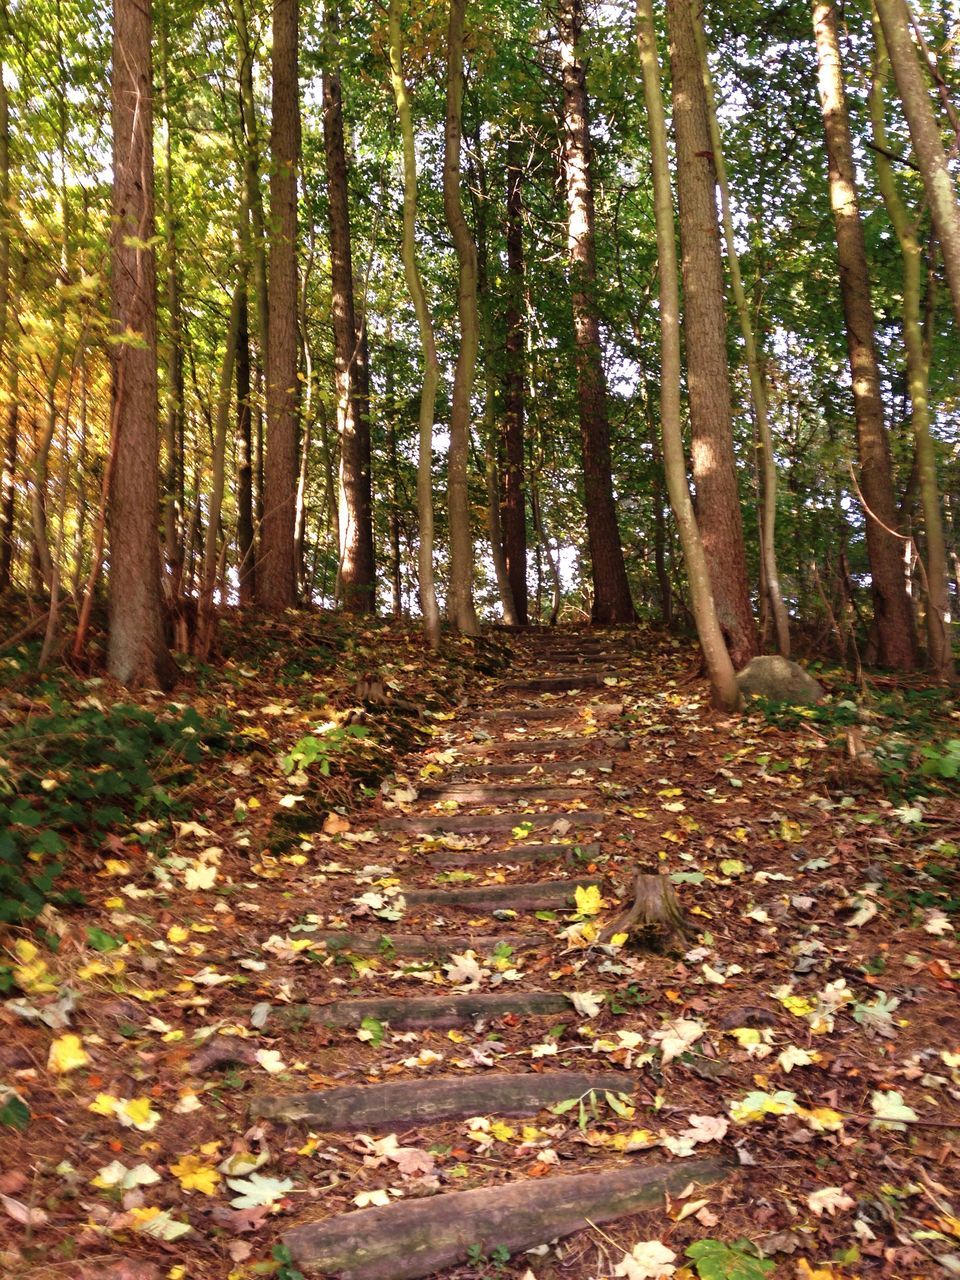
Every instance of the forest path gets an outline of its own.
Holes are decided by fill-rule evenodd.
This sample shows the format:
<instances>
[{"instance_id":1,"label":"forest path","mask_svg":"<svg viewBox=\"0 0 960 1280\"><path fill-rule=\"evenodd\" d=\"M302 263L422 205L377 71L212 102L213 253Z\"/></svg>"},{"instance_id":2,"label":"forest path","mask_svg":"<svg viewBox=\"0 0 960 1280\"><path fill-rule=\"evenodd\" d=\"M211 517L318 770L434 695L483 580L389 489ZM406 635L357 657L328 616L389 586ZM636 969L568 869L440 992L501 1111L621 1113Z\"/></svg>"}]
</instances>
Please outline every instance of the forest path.
<instances>
[{"instance_id":1,"label":"forest path","mask_svg":"<svg viewBox=\"0 0 960 1280\"><path fill-rule=\"evenodd\" d=\"M434 781L393 791L390 813L373 826L378 842L400 840L399 855L378 883L403 914L403 932L322 933L326 947L354 955L396 958L404 988L404 958L423 957L422 977L433 977L438 962L454 991L339 999L303 1010L310 1023L328 1031L332 1052L356 1039L380 1043L425 1037L468 1046L467 1056L426 1079L378 1080L376 1068L366 1083L256 1099L254 1116L308 1125L316 1134L353 1131L371 1166L396 1164L407 1192L372 1193L366 1206L302 1222L282 1236L295 1264L303 1270L364 1280L410 1280L487 1258L501 1267L506 1257L605 1222L655 1208L692 1185L716 1182L729 1172L724 1159L664 1160L641 1154L649 1138L625 1133L620 1149L592 1151L587 1173L561 1174L552 1141L575 1124L586 1139L593 1125L632 1117L636 1078L626 1049L615 1069L571 1070L563 1066L565 1036L575 1057L577 1023L595 1016L609 993L578 981L570 956L577 932L603 906L616 907L620 890L610 875L623 862L625 892L630 892L629 815L617 796L617 757L628 741L615 727L625 708L615 697L637 649L629 634L537 632L514 639L514 667L473 706L462 708L444 738ZM513 1177L493 1152L497 1136L521 1137L533 1176ZM477 1170L448 1124L465 1120L486 1170ZM429 1047L403 1064L416 1077L444 1056ZM507 1039L514 1041L513 1070L493 1059ZM518 1133L507 1117L537 1118ZM449 1190L463 1176L471 1190ZM632 1044L628 1017L619 1023Z\"/></svg>"}]
</instances>

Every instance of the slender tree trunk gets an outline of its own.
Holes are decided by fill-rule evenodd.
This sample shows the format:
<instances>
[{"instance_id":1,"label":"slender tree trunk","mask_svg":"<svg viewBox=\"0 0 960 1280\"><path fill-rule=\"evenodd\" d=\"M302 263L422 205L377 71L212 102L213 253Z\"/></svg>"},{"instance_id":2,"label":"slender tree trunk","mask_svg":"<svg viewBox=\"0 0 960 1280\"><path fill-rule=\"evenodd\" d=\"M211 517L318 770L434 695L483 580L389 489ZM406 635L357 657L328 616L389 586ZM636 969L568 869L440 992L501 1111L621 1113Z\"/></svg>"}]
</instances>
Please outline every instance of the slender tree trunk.
<instances>
[{"instance_id":1,"label":"slender tree trunk","mask_svg":"<svg viewBox=\"0 0 960 1280\"><path fill-rule=\"evenodd\" d=\"M559 0L559 30L563 88L563 147L568 213L568 253L575 339L586 514L593 578L593 622L604 624L633 622L634 614L622 549L613 490L611 448L596 291L595 223L589 124L589 105L584 66L579 47L583 21L583 0Z\"/></svg>"},{"instance_id":2,"label":"slender tree trunk","mask_svg":"<svg viewBox=\"0 0 960 1280\"><path fill-rule=\"evenodd\" d=\"M666 479L686 563L693 613L716 704L731 711L739 706L740 695L731 658L725 643L712 593L710 572L688 488L682 438L680 398L681 357L680 350L679 285L673 200L670 183L669 161L652 0L638 0L638 45L649 128L660 283L661 369L661 423Z\"/></svg>"},{"instance_id":3,"label":"slender tree trunk","mask_svg":"<svg viewBox=\"0 0 960 1280\"><path fill-rule=\"evenodd\" d=\"M112 79L113 173L111 298L113 331L118 340L111 347L112 379L112 432L115 456L110 492L110 618L108 662L110 673L123 684L169 687L177 672L165 642L162 625L159 552L157 529L159 510L157 379L151 40L152 18L150 0L114 0Z\"/></svg>"},{"instance_id":4,"label":"slender tree trunk","mask_svg":"<svg viewBox=\"0 0 960 1280\"><path fill-rule=\"evenodd\" d=\"M896 532L896 513L888 439L884 421L874 334L874 321L865 244L856 191L852 141L842 74L836 12L832 0L814 0L813 21L819 65L819 92L826 135L830 192L836 235L842 297L851 370L860 463L860 485L865 506L865 522L877 631L879 663L908 672L916 666L917 650L913 616L902 572L902 543Z\"/></svg>"},{"instance_id":5,"label":"slender tree trunk","mask_svg":"<svg viewBox=\"0 0 960 1280\"><path fill-rule=\"evenodd\" d=\"M266 363L268 344L269 314L265 220L260 182L260 135L254 91L254 52L251 42L245 0L233 0L234 19L237 32L239 57L238 76L244 151L243 159L245 192L251 227L250 258L261 363Z\"/></svg>"},{"instance_id":6,"label":"slender tree trunk","mask_svg":"<svg viewBox=\"0 0 960 1280\"><path fill-rule=\"evenodd\" d=\"M390 560L392 600L392 614L398 621L402 616L402 572L400 527L399 460L396 425L395 378L393 361L387 351L386 373L385 416L386 420L390 482L389 535L391 553ZM388 326L386 347L390 346L391 334Z\"/></svg>"},{"instance_id":7,"label":"slender tree trunk","mask_svg":"<svg viewBox=\"0 0 960 1280\"><path fill-rule=\"evenodd\" d=\"M504 551L517 623L525 626L528 621L526 507L525 494L525 357L523 213L522 196L523 169L520 140L512 136L507 143L507 219L506 242L507 272L505 318L504 425L503 429L505 458L502 473L502 519Z\"/></svg>"},{"instance_id":8,"label":"slender tree trunk","mask_svg":"<svg viewBox=\"0 0 960 1280\"><path fill-rule=\"evenodd\" d=\"M237 489L237 548L239 599L241 606L249 606L253 602L255 591L255 569L253 495L253 464L251 418L250 346L249 339L247 290L241 293L236 352Z\"/></svg>"},{"instance_id":9,"label":"slender tree trunk","mask_svg":"<svg viewBox=\"0 0 960 1280\"><path fill-rule=\"evenodd\" d=\"M417 481L417 501L419 524L418 574L425 637L430 648L439 648L440 622L436 597L433 566L434 524L432 481L432 444L435 404L439 379L439 370L433 326L418 266L416 248L417 182L415 142L410 101L402 66L402 38L400 0L389 0L389 43L390 77L397 107L403 146L404 195L403 210L403 260L406 280L415 311L423 351L424 369L419 418L419 455Z\"/></svg>"},{"instance_id":10,"label":"slender tree trunk","mask_svg":"<svg viewBox=\"0 0 960 1280\"><path fill-rule=\"evenodd\" d=\"M940 678L950 678L953 670L946 550L940 506L935 449L930 430L928 363L923 336L922 305L923 250L914 221L909 217L886 152L885 87L889 66L883 35L874 9L875 64L870 99L878 182L884 203L898 239L903 260L903 319L906 354L906 376L911 408L910 417L916 444L914 471L918 480L925 532L927 597L926 620L928 657L931 668Z\"/></svg>"},{"instance_id":11,"label":"slender tree trunk","mask_svg":"<svg viewBox=\"0 0 960 1280\"><path fill-rule=\"evenodd\" d=\"M334 52L338 34L337 10L329 0L325 6L325 23L329 52L323 76L323 124L329 206L329 232L331 263L332 314L338 431L340 438L340 578L343 607L349 612L366 614L374 611L376 590L372 506L369 416L364 421L358 391L358 358L360 341L355 306L341 81Z\"/></svg>"},{"instance_id":12,"label":"slender tree trunk","mask_svg":"<svg viewBox=\"0 0 960 1280\"><path fill-rule=\"evenodd\" d=\"M182 333L183 317L180 296L180 278L173 173L173 113L170 101L168 38L165 19L159 24L158 39L162 100L164 116L162 199L162 213L164 228L165 284L168 317L168 349L166 367L166 409L163 419L162 509L164 549L171 599L176 600L180 596L183 565L183 548L181 542L182 513L178 477L182 469L179 453L182 446L184 405L184 377Z\"/></svg>"},{"instance_id":13,"label":"slender tree trunk","mask_svg":"<svg viewBox=\"0 0 960 1280\"><path fill-rule=\"evenodd\" d=\"M781 590L776 554L775 534L777 499L777 469L769 417L767 391L748 302L740 270L729 192L702 16L695 3L690 9L705 94L708 124L718 187L731 289L742 335L759 440L761 493L760 516L761 535L760 545L765 594L773 620L780 654L789 658L790 650L789 617Z\"/></svg>"},{"instance_id":14,"label":"slender tree trunk","mask_svg":"<svg viewBox=\"0 0 960 1280\"><path fill-rule=\"evenodd\" d=\"M267 425L260 558L257 570L257 594L262 607L278 612L295 605L297 576L294 531L297 472L297 172L299 156L298 0L274 0L273 9L271 175L271 226L268 299L268 350L266 376Z\"/></svg>"},{"instance_id":15,"label":"slender tree trunk","mask_svg":"<svg viewBox=\"0 0 960 1280\"><path fill-rule=\"evenodd\" d=\"M928 89L910 33L910 11L906 0L876 0L876 5L897 87L920 169L935 231L940 242L947 282L957 323L960 327L960 208L954 179L950 172L937 120L931 103Z\"/></svg>"},{"instance_id":16,"label":"slender tree trunk","mask_svg":"<svg viewBox=\"0 0 960 1280\"><path fill-rule=\"evenodd\" d=\"M667 9L677 162L677 180L683 284L683 330L686 350L693 478L696 488L696 517L709 570L717 613L735 668L743 667L757 652L757 631L750 599L732 428L732 412L727 355L727 325L716 196L716 180L706 99L691 13L693 0L668 0Z\"/></svg>"}]
</instances>

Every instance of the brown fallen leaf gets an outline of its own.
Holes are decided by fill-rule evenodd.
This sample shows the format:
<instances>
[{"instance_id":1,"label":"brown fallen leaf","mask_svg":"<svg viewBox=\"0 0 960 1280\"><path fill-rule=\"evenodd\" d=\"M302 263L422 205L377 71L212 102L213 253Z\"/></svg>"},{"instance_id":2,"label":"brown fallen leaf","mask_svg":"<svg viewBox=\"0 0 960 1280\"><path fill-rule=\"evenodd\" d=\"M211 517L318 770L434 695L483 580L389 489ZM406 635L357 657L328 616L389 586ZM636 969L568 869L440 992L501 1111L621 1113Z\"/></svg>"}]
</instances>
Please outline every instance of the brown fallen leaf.
<instances>
[{"instance_id":1,"label":"brown fallen leaf","mask_svg":"<svg viewBox=\"0 0 960 1280\"><path fill-rule=\"evenodd\" d=\"M29 1227L42 1226L50 1220L47 1214L43 1209L31 1207L5 1194L0 1194L0 1202L9 1217L15 1221Z\"/></svg>"}]
</instances>

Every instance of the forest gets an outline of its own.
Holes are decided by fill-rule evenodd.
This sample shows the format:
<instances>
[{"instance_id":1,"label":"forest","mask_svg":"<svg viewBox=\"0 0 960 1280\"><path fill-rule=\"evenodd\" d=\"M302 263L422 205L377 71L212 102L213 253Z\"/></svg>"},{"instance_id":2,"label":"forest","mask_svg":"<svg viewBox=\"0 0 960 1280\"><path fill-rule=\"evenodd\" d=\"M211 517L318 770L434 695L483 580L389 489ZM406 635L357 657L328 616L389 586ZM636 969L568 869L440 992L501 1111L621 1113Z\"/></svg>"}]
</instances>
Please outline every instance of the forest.
<instances>
[{"instance_id":1,"label":"forest","mask_svg":"<svg viewBox=\"0 0 960 1280\"><path fill-rule=\"evenodd\" d=\"M847 1280L960 1274L960 834L956 614L960 604L960 30L955 7L907 0L323 0L0 0L0 1273L22 1280L302 1280L310 1274L356 1280Z\"/></svg>"}]
</instances>

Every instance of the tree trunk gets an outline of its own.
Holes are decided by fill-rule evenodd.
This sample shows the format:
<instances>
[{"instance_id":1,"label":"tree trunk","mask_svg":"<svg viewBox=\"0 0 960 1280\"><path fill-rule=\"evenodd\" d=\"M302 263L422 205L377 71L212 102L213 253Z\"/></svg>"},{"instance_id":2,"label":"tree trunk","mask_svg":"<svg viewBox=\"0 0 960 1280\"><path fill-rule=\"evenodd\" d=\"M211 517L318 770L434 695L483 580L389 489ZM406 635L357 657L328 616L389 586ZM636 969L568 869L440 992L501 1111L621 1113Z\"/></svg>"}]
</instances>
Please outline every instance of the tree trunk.
<instances>
[{"instance_id":1,"label":"tree trunk","mask_svg":"<svg viewBox=\"0 0 960 1280\"><path fill-rule=\"evenodd\" d=\"M906 354L906 376L911 408L910 416L916 444L914 469L919 485L926 545L926 572L927 594L926 621L929 666L941 678L951 678L953 667L946 551L938 485L935 448L930 429L928 360L925 352L921 311L923 252L915 222L909 217L886 152L885 87L889 66L883 35L874 9L875 64L870 99L878 183L889 217L897 236L903 259L903 319Z\"/></svg>"},{"instance_id":2,"label":"tree trunk","mask_svg":"<svg viewBox=\"0 0 960 1280\"><path fill-rule=\"evenodd\" d=\"M329 206L329 235L331 262L332 317L337 408L337 427L340 439L340 578L343 607L347 612L365 614L374 612L376 591L372 507L369 416L362 415L358 390L358 358L360 342L355 307L341 81L334 53L338 32L336 5L328 2L325 8L325 24L329 53L323 75L323 126Z\"/></svg>"},{"instance_id":3,"label":"tree trunk","mask_svg":"<svg viewBox=\"0 0 960 1280\"><path fill-rule=\"evenodd\" d=\"M691 435L692 470L696 489L696 516L710 575L717 613L735 668L743 667L757 652L757 631L750 599L732 429L732 413L727 356L727 325L716 196L716 180L705 93L691 12L693 0L668 0L667 9L677 163L677 186L682 257L683 313Z\"/></svg>"},{"instance_id":4,"label":"tree trunk","mask_svg":"<svg viewBox=\"0 0 960 1280\"><path fill-rule=\"evenodd\" d=\"M693 613L716 704L733 711L740 705L740 695L731 658L724 639L712 593L710 572L689 492L683 448L680 400L681 356L680 352L679 285L673 201L670 183L669 161L652 0L638 0L638 45L649 128L660 285L661 369L661 422L666 480L677 524L687 570Z\"/></svg>"},{"instance_id":5,"label":"tree trunk","mask_svg":"<svg viewBox=\"0 0 960 1280\"><path fill-rule=\"evenodd\" d=\"M897 533L890 454L884 419L874 335L874 321L865 244L856 191L852 141L841 67L836 11L831 0L814 0L813 21L819 68L818 78L828 157L830 194L836 234L841 290L852 379L860 465L860 475L877 631L879 663L906 672L916 667L917 651L913 617L902 571L902 545Z\"/></svg>"},{"instance_id":6,"label":"tree trunk","mask_svg":"<svg viewBox=\"0 0 960 1280\"><path fill-rule=\"evenodd\" d=\"M504 552L517 624L528 624L526 509L525 492L525 370L524 269L522 186L523 172L520 140L510 137L507 146L507 220L506 241L507 275L505 308L504 437L505 458L502 473L502 496L501 509Z\"/></svg>"},{"instance_id":7,"label":"tree trunk","mask_svg":"<svg viewBox=\"0 0 960 1280\"><path fill-rule=\"evenodd\" d=\"M296 603L295 501L297 480L297 174L299 151L298 31L298 0L274 0L273 8L270 256L268 290L268 349L266 375L267 422L264 473L264 507L256 585L260 605L269 610L282 611Z\"/></svg>"},{"instance_id":8,"label":"tree trunk","mask_svg":"<svg viewBox=\"0 0 960 1280\"><path fill-rule=\"evenodd\" d=\"M586 512L593 580L593 621L597 623L629 623L635 619L624 561L613 491L610 437L596 292L595 219L591 167L591 144L589 128L589 104L584 67L579 48L583 17L583 0L560 0L559 19L560 52L563 80L563 147L568 213L568 249L575 342Z\"/></svg>"},{"instance_id":9,"label":"tree trunk","mask_svg":"<svg viewBox=\"0 0 960 1280\"><path fill-rule=\"evenodd\" d=\"M181 535L182 512L179 497L178 476L182 466L179 456L183 436L184 390L182 316L177 236L176 203L174 195L172 142L173 116L170 100L168 41L165 17L159 26L159 40L161 88L164 117L162 211L164 228L165 282L168 317L168 347L166 369L166 409L163 422L163 456L162 489L163 537L170 598L176 600L181 593L183 562Z\"/></svg>"},{"instance_id":10,"label":"tree trunk","mask_svg":"<svg viewBox=\"0 0 960 1280\"><path fill-rule=\"evenodd\" d=\"M450 547L450 574L448 612L456 627L464 634L479 635L479 626L473 601L472 580L474 565L468 482L471 398L479 343L479 318L477 300L477 250L464 215L460 189L460 156L462 132L463 54L466 0L450 0L447 52L447 82L443 184L444 212L459 264L458 308L460 325L460 341L455 369L450 418L450 440L448 458L448 508Z\"/></svg>"},{"instance_id":11,"label":"tree trunk","mask_svg":"<svg viewBox=\"0 0 960 1280\"><path fill-rule=\"evenodd\" d=\"M253 459L252 444L249 321L247 292L245 288L240 299L240 311L236 350L236 399L237 449L237 550L239 599L241 606L249 606L253 602L255 591L255 566L253 500Z\"/></svg>"},{"instance_id":12,"label":"tree trunk","mask_svg":"<svg viewBox=\"0 0 960 1280\"><path fill-rule=\"evenodd\" d=\"M111 265L112 328L117 340L111 347L112 379L112 431L116 453L110 492L110 618L108 664L111 675L128 686L171 687L177 671L164 640L161 609L159 549L157 531L159 509L157 377L151 43L152 15L149 0L114 0L112 81L113 185Z\"/></svg>"},{"instance_id":13,"label":"tree trunk","mask_svg":"<svg viewBox=\"0 0 960 1280\"><path fill-rule=\"evenodd\" d=\"M938 124L930 101L928 89L918 61L918 55L910 35L910 13L906 0L876 0L876 7L923 181L934 227L941 246L946 277L958 326L960 326L960 212L954 180L950 172Z\"/></svg>"},{"instance_id":14,"label":"tree trunk","mask_svg":"<svg viewBox=\"0 0 960 1280\"><path fill-rule=\"evenodd\" d=\"M419 415L419 453L417 479L417 502L419 526L418 570L420 598L425 637L431 650L439 647L440 623L436 597L433 566L434 522L432 480L432 445L435 405L439 378L439 368L433 326L418 265L416 251L417 179L415 143L411 106L402 66L402 36L400 0L389 0L389 45L390 77L397 107L403 147L404 196L403 205L403 261L406 280L415 311L424 359L424 372Z\"/></svg>"},{"instance_id":15,"label":"tree trunk","mask_svg":"<svg viewBox=\"0 0 960 1280\"><path fill-rule=\"evenodd\" d=\"M720 133L702 16L695 4L690 9L705 95L708 125L717 181L731 287L742 335L759 440L761 492L760 517L760 548L764 595L774 622L779 653L785 658L790 654L789 616L783 599L776 556L775 532L777 500L777 469L769 418L767 392L748 302L742 281Z\"/></svg>"}]
</instances>

